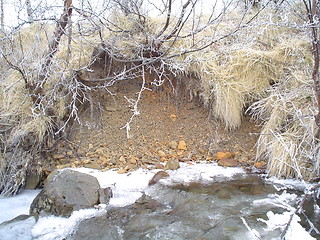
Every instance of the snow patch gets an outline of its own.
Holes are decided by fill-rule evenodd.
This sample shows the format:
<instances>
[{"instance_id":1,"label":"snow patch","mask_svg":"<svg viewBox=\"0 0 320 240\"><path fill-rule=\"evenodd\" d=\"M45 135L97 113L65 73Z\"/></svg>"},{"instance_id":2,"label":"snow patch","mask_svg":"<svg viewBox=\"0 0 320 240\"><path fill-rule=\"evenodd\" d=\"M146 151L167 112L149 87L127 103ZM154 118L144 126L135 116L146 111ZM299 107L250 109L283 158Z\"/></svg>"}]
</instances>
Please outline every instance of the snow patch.
<instances>
[{"instance_id":1,"label":"snow patch","mask_svg":"<svg viewBox=\"0 0 320 240\"><path fill-rule=\"evenodd\" d=\"M266 223L268 228L267 227L266 231L272 231L278 229L282 232L285 228L290 219L290 218L293 213L291 212L285 212L282 214L275 214L271 211L268 211L267 214L268 220L261 219L257 219L260 221ZM308 240L317 240L311 236L310 235L299 223L301 220L299 216L295 214L294 214L291 222L285 234L285 239L288 240L295 240L299 239ZM279 238L275 238L274 240L280 240L280 236Z\"/></svg>"},{"instance_id":2,"label":"snow patch","mask_svg":"<svg viewBox=\"0 0 320 240\"><path fill-rule=\"evenodd\" d=\"M41 217L35 225L31 230L33 239L50 240L58 240L63 239L73 232L75 230L78 223L83 220L86 219L101 215L106 213L106 209L83 209L78 211L74 211L70 217L66 218L53 216L45 217Z\"/></svg>"}]
</instances>

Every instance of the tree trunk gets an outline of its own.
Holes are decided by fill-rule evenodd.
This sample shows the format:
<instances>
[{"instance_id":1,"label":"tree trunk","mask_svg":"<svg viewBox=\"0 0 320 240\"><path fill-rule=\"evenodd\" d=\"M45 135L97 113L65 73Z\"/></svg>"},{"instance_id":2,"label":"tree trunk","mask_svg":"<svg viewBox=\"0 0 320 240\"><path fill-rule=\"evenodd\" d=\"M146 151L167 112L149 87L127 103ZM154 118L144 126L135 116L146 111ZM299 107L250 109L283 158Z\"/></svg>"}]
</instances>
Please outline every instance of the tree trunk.
<instances>
[{"instance_id":1,"label":"tree trunk","mask_svg":"<svg viewBox=\"0 0 320 240\"><path fill-rule=\"evenodd\" d=\"M49 78L50 75L49 70L51 64L54 56L58 49L58 45L64 33L65 35L66 27L71 17L72 13L72 0L65 0L64 5L64 11L56 25L54 36L53 40L50 42L48 52L45 57L45 60L42 66L37 82L30 84L27 86L34 96L32 96L34 103L39 103L40 99L43 94L43 88L45 84Z\"/></svg>"}]
</instances>

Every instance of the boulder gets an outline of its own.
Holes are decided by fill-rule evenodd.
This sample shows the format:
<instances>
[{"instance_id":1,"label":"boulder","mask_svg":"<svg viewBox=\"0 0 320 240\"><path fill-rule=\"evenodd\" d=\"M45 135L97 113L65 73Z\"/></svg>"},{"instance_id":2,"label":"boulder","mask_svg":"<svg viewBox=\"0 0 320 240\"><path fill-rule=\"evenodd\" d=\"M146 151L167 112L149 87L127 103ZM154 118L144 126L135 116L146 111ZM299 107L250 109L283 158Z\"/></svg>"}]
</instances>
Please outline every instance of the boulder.
<instances>
[{"instance_id":1,"label":"boulder","mask_svg":"<svg viewBox=\"0 0 320 240\"><path fill-rule=\"evenodd\" d=\"M58 216L70 216L73 211L85 208L93 207L95 205L99 203L99 192L100 186L98 180L94 177L90 175L69 169L65 169L60 171L56 171L49 175L47 183L42 191L37 196L32 203L30 207L30 215L34 215L37 217L42 210Z\"/></svg>"}]
</instances>

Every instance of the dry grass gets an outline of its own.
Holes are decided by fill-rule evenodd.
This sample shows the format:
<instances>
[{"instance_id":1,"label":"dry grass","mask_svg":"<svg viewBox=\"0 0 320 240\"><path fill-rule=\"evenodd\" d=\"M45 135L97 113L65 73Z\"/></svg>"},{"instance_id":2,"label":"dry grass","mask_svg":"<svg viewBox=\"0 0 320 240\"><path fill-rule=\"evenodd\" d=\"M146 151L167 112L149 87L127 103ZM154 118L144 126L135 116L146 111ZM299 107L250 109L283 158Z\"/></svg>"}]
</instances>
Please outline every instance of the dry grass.
<instances>
[{"instance_id":1,"label":"dry grass","mask_svg":"<svg viewBox=\"0 0 320 240\"><path fill-rule=\"evenodd\" d=\"M309 180L319 176L319 160L318 156L319 152L318 133L318 129L315 123L314 118L316 110L315 98L313 92L313 81L305 79L305 74L298 72L282 83L270 89L269 96L257 102L251 106L251 111L256 118L264 121L263 127L257 145L257 160L268 160L268 173L272 176Z\"/></svg>"}]
</instances>

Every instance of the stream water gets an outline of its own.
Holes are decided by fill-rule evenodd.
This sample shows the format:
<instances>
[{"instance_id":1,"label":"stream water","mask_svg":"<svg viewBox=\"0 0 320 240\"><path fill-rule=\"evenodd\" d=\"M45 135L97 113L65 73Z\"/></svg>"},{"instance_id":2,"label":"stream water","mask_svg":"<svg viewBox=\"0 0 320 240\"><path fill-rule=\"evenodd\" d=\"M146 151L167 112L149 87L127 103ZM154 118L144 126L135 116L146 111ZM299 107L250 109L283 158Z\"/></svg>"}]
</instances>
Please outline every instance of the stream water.
<instances>
[{"instance_id":1,"label":"stream water","mask_svg":"<svg viewBox=\"0 0 320 240\"><path fill-rule=\"evenodd\" d=\"M13 221L0 223L0 239L67 239L74 240L91 239L129 240L142 239L162 239L181 240L190 239L207 240L216 239L220 240L243 239L279 239L304 190L309 186L305 183L288 181L286 182L265 180L257 175L244 173L242 169L228 169L219 167L213 164L190 165L183 165L178 171L171 171L169 177L152 186L148 186L148 182L156 171L139 171L126 175L120 175L115 172L106 173L84 169L79 170L92 174L97 177L102 187L111 186L114 192L114 197L108 206L100 206L95 209L89 209L76 212L69 218L65 218L50 216L43 216L36 222L33 217L21 217ZM286 239L319 239L320 219L317 209L318 203L311 199L306 202L304 214L294 215L286 234ZM0 207L4 207L2 199L0 199ZM311 236L307 231L311 229Z\"/></svg>"}]
</instances>

